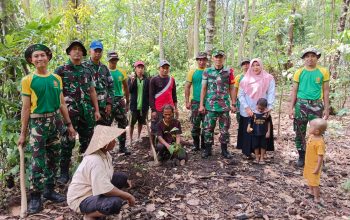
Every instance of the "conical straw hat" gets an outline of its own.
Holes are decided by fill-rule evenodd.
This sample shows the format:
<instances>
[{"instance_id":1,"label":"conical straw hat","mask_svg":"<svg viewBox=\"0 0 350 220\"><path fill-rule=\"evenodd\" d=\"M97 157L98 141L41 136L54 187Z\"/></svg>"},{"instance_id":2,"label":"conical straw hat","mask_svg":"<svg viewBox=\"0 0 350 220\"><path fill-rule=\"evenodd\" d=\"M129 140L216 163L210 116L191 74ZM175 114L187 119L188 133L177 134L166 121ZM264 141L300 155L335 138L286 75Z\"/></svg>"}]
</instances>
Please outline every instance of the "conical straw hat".
<instances>
[{"instance_id":1,"label":"conical straw hat","mask_svg":"<svg viewBox=\"0 0 350 220\"><path fill-rule=\"evenodd\" d=\"M108 144L114 139L115 139L126 131L123 129L115 127L107 126L97 125L94 130L94 133L91 140L89 145L85 153L85 155L89 155L97 151L102 148Z\"/></svg>"}]
</instances>

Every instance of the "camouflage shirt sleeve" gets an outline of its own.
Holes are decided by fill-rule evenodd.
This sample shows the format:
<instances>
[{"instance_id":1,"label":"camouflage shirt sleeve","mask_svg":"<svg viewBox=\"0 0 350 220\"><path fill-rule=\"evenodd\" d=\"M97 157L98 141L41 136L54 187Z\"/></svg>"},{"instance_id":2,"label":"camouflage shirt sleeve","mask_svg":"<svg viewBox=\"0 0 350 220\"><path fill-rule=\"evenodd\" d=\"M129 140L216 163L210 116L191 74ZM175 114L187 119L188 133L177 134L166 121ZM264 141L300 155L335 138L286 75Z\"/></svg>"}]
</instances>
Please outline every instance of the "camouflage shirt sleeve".
<instances>
[{"instance_id":1,"label":"camouflage shirt sleeve","mask_svg":"<svg viewBox=\"0 0 350 220\"><path fill-rule=\"evenodd\" d=\"M106 66L105 65L107 80L107 86L106 84L107 90L107 103L112 105L113 103L114 90L113 83L113 79L110 73L110 72Z\"/></svg>"}]
</instances>

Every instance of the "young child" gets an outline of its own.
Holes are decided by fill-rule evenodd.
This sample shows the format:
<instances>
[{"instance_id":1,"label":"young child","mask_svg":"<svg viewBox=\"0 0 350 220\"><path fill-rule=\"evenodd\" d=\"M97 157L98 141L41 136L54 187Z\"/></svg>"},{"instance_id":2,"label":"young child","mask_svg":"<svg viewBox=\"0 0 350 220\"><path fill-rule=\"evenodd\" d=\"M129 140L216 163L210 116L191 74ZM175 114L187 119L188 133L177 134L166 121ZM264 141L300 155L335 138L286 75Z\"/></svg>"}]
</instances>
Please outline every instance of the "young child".
<instances>
[{"instance_id":1,"label":"young child","mask_svg":"<svg viewBox=\"0 0 350 220\"><path fill-rule=\"evenodd\" d=\"M158 142L156 150L160 157L160 160L164 161L170 159L187 160L187 154L183 147L181 147L180 143L181 125L178 120L174 118L174 107L170 105L165 105L162 111L163 115L163 119L157 124L157 134Z\"/></svg>"},{"instance_id":2,"label":"young child","mask_svg":"<svg viewBox=\"0 0 350 220\"><path fill-rule=\"evenodd\" d=\"M306 148L305 164L304 169L304 173L303 175L307 182L309 187L309 192L314 198L315 203L320 204L320 187L319 189L320 182L320 178L322 167L323 160L325 152L325 145L323 135L327 127L327 121L321 118L317 118L310 122L309 137Z\"/></svg>"},{"instance_id":3,"label":"young child","mask_svg":"<svg viewBox=\"0 0 350 220\"><path fill-rule=\"evenodd\" d=\"M271 128L269 118L270 117L269 113L265 113L265 112L267 108L267 100L264 98L260 98L257 102L256 111L258 112L253 114L253 117L251 117L247 128L247 132L252 134L252 148L254 151L256 159L254 162L255 163L265 164L265 157L267 145L267 139L270 138L270 130Z\"/></svg>"}]
</instances>

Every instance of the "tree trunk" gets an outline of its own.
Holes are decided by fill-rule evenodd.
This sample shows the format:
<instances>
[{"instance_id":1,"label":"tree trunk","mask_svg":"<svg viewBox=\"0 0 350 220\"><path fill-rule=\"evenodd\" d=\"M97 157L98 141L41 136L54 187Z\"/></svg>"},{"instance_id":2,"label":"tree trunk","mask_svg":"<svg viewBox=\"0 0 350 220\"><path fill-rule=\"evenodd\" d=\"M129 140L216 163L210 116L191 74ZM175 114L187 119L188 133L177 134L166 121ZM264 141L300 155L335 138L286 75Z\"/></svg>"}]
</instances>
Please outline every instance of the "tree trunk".
<instances>
[{"instance_id":1,"label":"tree trunk","mask_svg":"<svg viewBox=\"0 0 350 220\"><path fill-rule=\"evenodd\" d=\"M292 51L294 44L293 45L294 35L294 30L295 18L295 14L296 10L295 5L293 5L291 10L290 21L288 32L288 37L289 41L288 44L287 55L290 57L292 55Z\"/></svg>"},{"instance_id":2,"label":"tree trunk","mask_svg":"<svg viewBox=\"0 0 350 220\"><path fill-rule=\"evenodd\" d=\"M6 4L6 0L0 0L0 13L2 16L1 15L0 20L1 40L2 45L4 42L4 38L8 30L7 23L8 19L7 17Z\"/></svg>"},{"instance_id":3,"label":"tree trunk","mask_svg":"<svg viewBox=\"0 0 350 220\"><path fill-rule=\"evenodd\" d=\"M338 27L337 32L339 33L344 31L346 22L347 14L350 2L350 0L343 0L342 10L341 15L339 18ZM338 49L336 53L333 57L333 61L331 65L330 66L330 72L333 76L333 78L337 78L337 72L336 70L339 63L341 53Z\"/></svg>"},{"instance_id":4,"label":"tree trunk","mask_svg":"<svg viewBox=\"0 0 350 220\"><path fill-rule=\"evenodd\" d=\"M46 14L47 12L48 17L51 17L52 13L51 8L51 4L50 0L45 0L44 2L45 8Z\"/></svg>"},{"instance_id":5,"label":"tree trunk","mask_svg":"<svg viewBox=\"0 0 350 220\"><path fill-rule=\"evenodd\" d=\"M249 0L245 0L245 13L244 20L243 29L240 36L238 52L238 62L240 62L241 61L243 56L244 56L244 48L245 36L247 31L249 18Z\"/></svg>"},{"instance_id":6,"label":"tree trunk","mask_svg":"<svg viewBox=\"0 0 350 220\"><path fill-rule=\"evenodd\" d=\"M253 52L254 50L255 34L255 30L251 24L250 26L250 35L249 40L250 38L249 56L252 57L254 56ZM251 19L255 16L255 12L256 0L252 0L252 7L251 7L252 9L250 19Z\"/></svg>"},{"instance_id":7,"label":"tree trunk","mask_svg":"<svg viewBox=\"0 0 350 220\"><path fill-rule=\"evenodd\" d=\"M31 14L30 5L30 1L28 0L23 0L22 3L23 7L26 17L29 17L27 18L31 19Z\"/></svg>"},{"instance_id":8,"label":"tree trunk","mask_svg":"<svg viewBox=\"0 0 350 220\"><path fill-rule=\"evenodd\" d=\"M233 66L235 62L235 52L236 40L235 42L236 34L236 17L237 17L236 15L237 1L234 1L233 18L233 22L232 39L232 54L231 61Z\"/></svg>"},{"instance_id":9,"label":"tree trunk","mask_svg":"<svg viewBox=\"0 0 350 220\"><path fill-rule=\"evenodd\" d=\"M198 54L199 50L199 30L200 14L201 0L196 0L195 7L194 27L193 30L193 51L195 57Z\"/></svg>"},{"instance_id":10,"label":"tree trunk","mask_svg":"<svg viewBox=\"0 0 350 220\"><path fill-rule=\"evenodd\" d=\"M159 43L160 59L163 60L164 58L164 50L163 41L164 21L164 14L165 4L165 0L161 0L160 10L160 14L159 29Z\"/></svg>"},{"instance_id":11,"label":"tree trunk","mask_svg":"<svg viewBox=\"0 0 350 220\"><path fill-rule=\"evenodd\" d=\"M215 16L216 4L216 0L208 0L207 3L207 12L206 29L205 34L206 32L205 46L205 50L208 54L208 58L210 62L211 59L210 58L212 50L213 50L213 41L215 33Z\"/></svg>"},{"instance_id":12,"label":"tree trunk","mask_svg":"<svg viewBox=\"0 0 350 220\"><path fill-rule=\"evenodd\" d=\"M188 59L190 59L194 57L195 56L194 49L194 44L193 46L194 40L194 34L193 25L189 25L188 29L187 38L187 43L188 51L187 55Z\"/></svg>"},{"instance_id":13,"label":"tree trunk","mask_svg":"<svg viewBox=\"0 0 350 220\"><path fill-rule=\"evenodd\" d=\"M228 9L229 1L231 0L226 0L222 2L223 12L224 12L223 17L224 15L223 20L222 28L221 43L221 48L224 49L225 49L224 45L226 36L227 25L228 13Z\"/></svg>"},{"instance_id":14,"label":"tree trunk","mask_svg":"<svg viewBox=\"0 0 350 220\"><path fill-rule=\"evenodd\" d=\"M332 14L331 17L331 23L330 21L331 27L331 32L330 41L331 47L333 43L334 31L334 27L335 11L335 0L332 0L331 5Z\"/></svg>"}]
</instances>

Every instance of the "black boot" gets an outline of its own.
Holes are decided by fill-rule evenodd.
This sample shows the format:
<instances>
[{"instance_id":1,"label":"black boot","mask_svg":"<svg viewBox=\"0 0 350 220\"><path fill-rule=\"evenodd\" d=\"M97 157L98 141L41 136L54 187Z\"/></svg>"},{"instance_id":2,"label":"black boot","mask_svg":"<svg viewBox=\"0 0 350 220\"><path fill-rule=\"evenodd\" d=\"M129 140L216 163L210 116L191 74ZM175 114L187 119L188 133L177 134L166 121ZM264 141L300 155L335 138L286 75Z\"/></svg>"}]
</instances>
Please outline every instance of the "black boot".
<instances>
[{"instance_id":1,"label":"black boot","mask_svg":"<svg viewBox=\"0 0 350 220\"><path fill-rule=\"evenodd\" d=\"M200 143L201 141L201 146L200 146L203 151L205 148L204 137L203 133L201 136L201 140Z\"/></svg>"},{"instance_id":2,"label":"black boot","mask_svg":"<svg viewBox=\"0 0 350 220\"><path fill-rule=\"evenodd\" d=\"M299 156L297 163L297 167L304 167L305 157L305 151L301 150L298 150Z\"/></svg>"},{"instance_id":3,"label":"black boot","mask_svg":"<svg viewBox=\"0 0 350 220\"><path fill-rule=\"evenodd\" d=\"M212 155L212 144L205 144L205 146L204 150L202 154L202 158L207 158Z\"/></svg>"},{"instance_id":4,"label":"black boot","mask_svg":"<svg viewBox=\"0 0 350 220\"><path fill-rule=\"evenodd\" d=\"M60 176L57 180L58 183L61 184L67 184L70 178L69 173L69 162L62 162L60 168Z\"/></svg>"},{"instance_id":5,"label":"black boot","mask_svg":"<svg viewBox=\"0 0 350 220\"><path fill-rule=\"evenodd\" d=\"M199 141L199 136L193 136L193 145L194 145L192 149L192 151L199 151L200 149L199 143L200 139Z\"/></svg>"},{"instance_id":6,"label":"black boot","mask_svg":"<svg viewBox=\"0 0 350 220\"><path fill-rule=\"evenodd\" d=\"M56 203L57 203L61 202L66 201L66 197L65 196L58 193L54 191L54 187L52 186L47 186L44 190L43 197L47 199Z\"/></svg>"},{"instance_id":7,"label":"black boot","mask_svg":"<svg viewBox=\"0 0 350 220\"><path fill-rule=\"evenodd\" d=\"M119 151L120 153L124 153L124 155L130 155L131 154L128 150L125 145L125 140L123 141L119 141Z\"/></svg>"},{"instance_id":8,"label":"black boot","mask_svg":"<svg viewBox=\"0 0 350 220\"><path fill-rule=\"evenodd\" d=\"M227 144L221 144L222 156L227 159L231 159L232 157L230 153L228 152L227 148Z\"/></svg>"},{"instance_id":9,"label":"black boot","mask_svg":"<svg viewBox=\"0 0 350 220\"><path fill-rule=\"evenodd\" d=\"M33 192L32 194L31 192L30 198L29 205L27 213L30 214L34 214L40 212L42 209L41 193L37 192Z\"/></svg>"}]
</instances>

